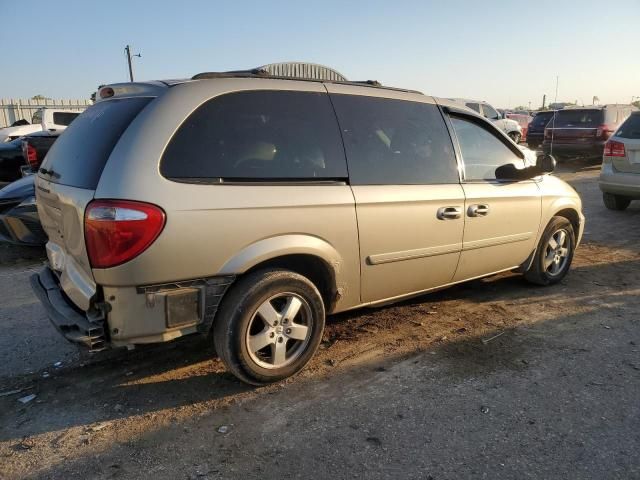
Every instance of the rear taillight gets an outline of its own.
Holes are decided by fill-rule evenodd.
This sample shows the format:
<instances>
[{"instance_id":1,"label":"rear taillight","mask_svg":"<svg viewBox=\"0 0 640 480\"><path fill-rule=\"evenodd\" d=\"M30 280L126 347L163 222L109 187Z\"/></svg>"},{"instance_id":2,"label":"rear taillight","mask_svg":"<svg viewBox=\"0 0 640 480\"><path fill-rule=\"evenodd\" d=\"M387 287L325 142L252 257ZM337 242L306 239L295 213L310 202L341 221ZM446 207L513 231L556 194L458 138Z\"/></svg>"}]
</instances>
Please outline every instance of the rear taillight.
<instances>
[{"instance_id":1,"label":"rear taillight","mask_svg":"<svg viewBox=\"0 0 640 480\"><path fill-rule=\"evenodd\" d=\"M603 125L598 126L596 132L596 137L601 138L608 138L614 131L614 129L610 126L606 124L601 124Z\"/></svg>"},{"instance_id":2,"label":"rear taillight","mask_svg":"<svg viewBox=\"0 0 640 480\"><path fill-rule=\"evenodd\" d=\"M29 166L32 170L37 170L38 166L37 152L35 148L26 141L22 141L22 147L23 155Z\"/></svg>"},{"instance_id":3,"label":"rear taillight","mask_svg":"<svg viewBox=\"0 0 640 480\"><path fill-rule=\"evenodd\" d=\"M110 200L95 200L88 205L85 212L85 240L90 263L93 268L107 268L116 266L131 260L143 252L153 243L161 232L165 224L165 215L163 210L152 204L132 201Z\"/></svg>"},{"instance_id":4,"label":"rear taillight","mask_svg":"<svg viewBox=\"0 0 640 480\"><path fill-rule=\"evenodd\" d=\"M605 156L614 157L625 157L626 155L625 144L617 141L610 140L605 144L604 153Z\"/></svg>"}]
</instances>

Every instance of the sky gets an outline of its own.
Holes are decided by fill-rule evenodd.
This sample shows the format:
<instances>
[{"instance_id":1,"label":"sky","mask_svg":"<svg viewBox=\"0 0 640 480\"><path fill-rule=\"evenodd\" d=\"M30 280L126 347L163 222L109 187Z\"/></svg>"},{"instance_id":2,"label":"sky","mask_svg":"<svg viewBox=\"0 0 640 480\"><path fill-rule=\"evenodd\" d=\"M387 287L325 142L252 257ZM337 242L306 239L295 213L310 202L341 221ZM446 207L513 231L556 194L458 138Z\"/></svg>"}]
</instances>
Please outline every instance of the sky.
<instances>
[{"instance_id":1,"label":"sky","mask_svg":"<svg viewBox=\"0 0 640 480\"><path fill-rule=\"evenodd\" d=\"M134 59L135 80L189 77L200 72L250 68L279 61L306 61L331 66L352 80L376 79L385 85L416 89L433 96L483 99L497 107L540 106L544 93L553 102L558 77L558 100L590 104L596 95L602 103L630 103L632 96L640 96L640 27L640 0L526 1L419 0L317 1L222 1L160 0L144 2L135 0L29 1L1 0L0 42L6 58L0 70L0 98L26 98L39 94L52 98L88 98L98 85L129 80L124 47L128 43L143 57Z\"/></svg>"}]
</instances>

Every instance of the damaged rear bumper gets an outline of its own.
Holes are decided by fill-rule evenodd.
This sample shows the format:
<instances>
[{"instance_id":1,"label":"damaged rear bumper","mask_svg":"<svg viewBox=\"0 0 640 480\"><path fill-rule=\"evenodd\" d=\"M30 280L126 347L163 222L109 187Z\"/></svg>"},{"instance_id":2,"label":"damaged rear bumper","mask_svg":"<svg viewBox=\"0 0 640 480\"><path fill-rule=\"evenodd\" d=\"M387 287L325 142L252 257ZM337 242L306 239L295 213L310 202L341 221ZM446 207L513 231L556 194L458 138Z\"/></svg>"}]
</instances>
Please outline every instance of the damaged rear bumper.
<instances>
[{"instance_id":1,"label":"damaged rear bumper","mask_svg":"<svg viewBox=\"0 0 640 480\"><path fill-rule=\"evenodd\" d=\"M87 313L81 312L73 306L62 291L57 276L48 268L44 268L42 271L30 277L31 287L44 307L53 326L69 341L85 347L93 352L103 350L108 347L105 328L105 318L103 313L96 309Z\"/></svg>"}]
</instances>

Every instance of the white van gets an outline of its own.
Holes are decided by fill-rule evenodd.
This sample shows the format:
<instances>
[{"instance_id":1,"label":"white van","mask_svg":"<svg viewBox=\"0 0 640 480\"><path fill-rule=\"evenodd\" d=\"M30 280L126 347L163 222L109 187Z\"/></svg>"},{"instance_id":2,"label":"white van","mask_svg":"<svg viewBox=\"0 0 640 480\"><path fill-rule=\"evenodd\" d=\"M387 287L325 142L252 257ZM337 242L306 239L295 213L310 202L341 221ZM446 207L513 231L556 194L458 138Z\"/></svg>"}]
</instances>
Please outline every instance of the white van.
<instances>
[{"instance_id":1,"label":"white van","mask_svg":"<svg viewBox=\"0 0 640 480\"><path fill-rule=\"evenodd\" d=\"M33 115L31 124L8 127L0 129L0 143L11 141L22 136L30 134L35 132L47 130L54 131L64 130L86 107L81 106L70 109L66 109L43 107L37 110Z\"/></svg>"}]
</instances>

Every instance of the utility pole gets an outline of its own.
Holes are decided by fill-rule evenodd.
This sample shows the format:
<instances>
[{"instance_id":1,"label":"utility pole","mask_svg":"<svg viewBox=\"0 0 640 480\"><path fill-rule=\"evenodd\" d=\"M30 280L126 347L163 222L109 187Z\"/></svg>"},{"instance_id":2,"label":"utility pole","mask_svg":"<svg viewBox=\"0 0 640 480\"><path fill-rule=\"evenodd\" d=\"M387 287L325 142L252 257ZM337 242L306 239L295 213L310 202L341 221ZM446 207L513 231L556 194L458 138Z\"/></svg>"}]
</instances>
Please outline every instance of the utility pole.
<instances>
[{"instance_id":1,"label":"utility pole","mask_svg":"<svg viewBox=\"0 0 640 480\"><path fill-rule=\"evenodd\" d=\"M542 110L544 110L546 105L546 94L543 94L542 105Z\"/></svg>"},{"instance_id":2,"label":"utility pole","mask_svg":"<svg viewBox=\"0 0 640 480\"><path fill-rule=\"evenodd\" d=\"M132 57L137 57L141 58L141 54L132 54L131 51L131 46L126 44L125 51L127 58L129 73L130 81L132 82L134 81L132 65Z\"/></svg>"}]
</instances>

